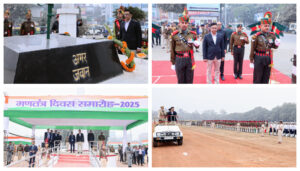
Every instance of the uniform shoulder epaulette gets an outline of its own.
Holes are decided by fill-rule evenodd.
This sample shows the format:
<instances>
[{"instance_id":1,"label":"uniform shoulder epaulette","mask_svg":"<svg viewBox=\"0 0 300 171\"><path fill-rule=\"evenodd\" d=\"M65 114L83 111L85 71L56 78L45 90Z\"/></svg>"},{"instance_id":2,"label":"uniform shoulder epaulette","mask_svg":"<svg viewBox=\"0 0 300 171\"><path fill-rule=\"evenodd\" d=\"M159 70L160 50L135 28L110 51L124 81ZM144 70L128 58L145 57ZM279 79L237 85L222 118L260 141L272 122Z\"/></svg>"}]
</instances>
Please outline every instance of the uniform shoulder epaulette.
<instances>
[{"instance_id":1,"label":"uniform shoulder epaulette","mask_svg":"<svg viewBox=\"0 0 300 171\"><path fill-rule=\"evenodd\" d=\"M268 32L270 33L275 35L275 33L273 32Z\"/></svg>"},{"instance_id":2,"label":"uniform shoulder epaulette","mask_svg":"<svg viewBox=\"0 0 300 171\"><path fill-rule=\"evenodd\" d=\"M190 31L190 33L197 35L198 34L194 31Z\"/></svg>"},{"instance_id":3,"label":"uniform shoulder epaulette","mask_svg":"<svg viewBox=\"0 0 300 171\"><path fill-rule=\"evenodd\" d=\"M259 36L261 33L262 32L258 32L252 36L252 39L256 39L258 35Z\"/></svg>"},{"instance_id":4,"label":"uniform shoulder epaulette","mask_svg":"<svg viewBox=\"0 0 300 171\"><path fill-rule=\"evenodd\" d=\"M179 33L179 32L180 31L176 30L172 33L172 37L173 36Z\"/></svg>"},{"instance_id":5,"label":"uniform shoulder epaulette","mask_svg":"<svg viewBox=\"0 0 300 171\"><path fill-rule=\"evenodd\" d=\"M258 32L254 35L258 36L262 33L260 32Z\"/></svg>"},{"instance_id":6,"label":"uniform shoulder epaulette","mask_svg":"<svg viewBox=\"0 0 300 171\"><path fill-rule=\"evenodd\" d=\"M246 32L243 32L241 33L247 36Z\"/></svg>"},{"instance_id":7,"label":"uniform shoulder epaulette","mask_svg":"<svg viewBox=\"0 0 300 171\"><path fill-rule=\"evenodd\" d=\"M233 32L232 34L237 34L237 32Z\"/></svg>"}]
</instances>

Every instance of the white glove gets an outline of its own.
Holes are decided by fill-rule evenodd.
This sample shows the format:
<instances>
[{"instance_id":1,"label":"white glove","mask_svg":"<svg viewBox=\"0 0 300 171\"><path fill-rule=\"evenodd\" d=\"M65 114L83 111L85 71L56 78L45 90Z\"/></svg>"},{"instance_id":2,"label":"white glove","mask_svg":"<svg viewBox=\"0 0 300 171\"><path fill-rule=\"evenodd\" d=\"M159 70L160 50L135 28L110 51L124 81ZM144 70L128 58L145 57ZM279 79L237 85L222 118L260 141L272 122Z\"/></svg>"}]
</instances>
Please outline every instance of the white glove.
<instances>
[{"instance_id":1,"label":"white glove","mask_svg":"<svg viewBox=\"0 0 300 171\"><path fill-rule=\"evenodd\" d=\"M173 70L175 70L175 65L172 65L171 68Z\"/></svg>"},{"instance_id":2,"label":"white glove","mask_svg":"<svg viewBox=\"0 0 300 171\"><path fill-rule=\"evenodd\" d=\"M198 41L194 41L193 43L195 47L199 47L200 43Z\"/></svg>"},{"instance_id":3,"label":"white glove","mask_svg":"<svg viewBox=\"0 0 300 171\"><path fill-rule=\"evenodd\" d=\"M280 39L275 39L275 45L278 46L280 45Z\"/></svg>"},{"instance_id":4,"label":"white glove","mask_svg":"<svg viewBox=\"0 0 300 171\"><path fill-rule=\"evenodd\" d=\"M254 68L254 64L252 63L251 62L249 67L251 68Z\"/></svg>"}]
</instances>

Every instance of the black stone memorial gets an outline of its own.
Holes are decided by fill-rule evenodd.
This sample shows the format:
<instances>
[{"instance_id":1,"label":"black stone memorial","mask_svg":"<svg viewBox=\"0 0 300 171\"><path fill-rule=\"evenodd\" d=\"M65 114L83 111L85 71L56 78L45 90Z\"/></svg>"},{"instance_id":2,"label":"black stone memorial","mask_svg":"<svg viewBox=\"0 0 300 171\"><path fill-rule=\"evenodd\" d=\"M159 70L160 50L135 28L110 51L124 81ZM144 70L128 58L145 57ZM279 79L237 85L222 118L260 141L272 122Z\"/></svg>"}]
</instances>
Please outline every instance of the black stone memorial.
<instances>
[{"instance_id":1,"label":"black stone memorial","mask_svg":"<svg viewBox=\"0 0 300 171\"><path fill-rule=\"evenodd\" d=\"M97 40L78 38L56 34L52 34L49 41L46 39L46 35L18 36L8 37L4 37L4 83L96 83L118 75L123 73L122 67L112 40Z\"/></svg>"}]
</instances>

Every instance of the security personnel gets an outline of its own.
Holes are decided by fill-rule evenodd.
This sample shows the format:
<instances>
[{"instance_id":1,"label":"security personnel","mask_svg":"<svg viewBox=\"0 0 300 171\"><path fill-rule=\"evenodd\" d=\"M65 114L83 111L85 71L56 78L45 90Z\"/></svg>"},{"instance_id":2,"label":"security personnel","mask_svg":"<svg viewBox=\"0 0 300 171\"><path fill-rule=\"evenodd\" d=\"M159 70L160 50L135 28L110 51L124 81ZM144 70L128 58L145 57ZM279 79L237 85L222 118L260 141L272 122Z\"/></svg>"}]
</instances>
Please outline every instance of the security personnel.
<instances>
[{"instance_id":1,"label":"security personnel","mask_svg":"<svg viewBox=\"0 0 300 171\"><path fill-rule=\"evenodd\" d=\"M201 40L200 38L201 42L203 40L205 35L209 33L206 27L205 26L207 25L202 24L201 27L202 32L201 35Z\"/></svg>"},{"instance_id":2,"label":"security personnel","mask_svg":"<svg viewBox=\"0 0 300 171\"><path fill-rule=\"evenodd\" d=\"M118 40L119 40L121 39L120 34L120 27L122 22L123 24L124 20L124 12L125 8L122 6L121 5L119 9L117 9L117 18L114 23L115 31L115 35Z\"/></svg>"},{"instance_id":3,"label":"security personnel","mask_svg":"<svg viewBox=\"0 0 300 171\"><path fill-rule=\"evenodd\" d=\"M237 32L233 32L230 39L230 46L231 54L233 55L234 59L234 75L235 79L239 78L242 79L242 71L244 54L245 48L245 44L248 44L249 42L247 34L244 32L242 32L242 24L238 24L237 27Z\"/></svg>"},{"instance_id":4,"label":"security personnel","mask_svg":"<svg viewBox=\"0 0 300 171\"><path fill-rule=\"evenodd\" d=\"M272 48L277 49L280 44L279 40L277 40L275 35L274 33L269 31L270 30L271 18L265 17L261 19L261 31L252 36L251 48L250 53L250 62L255 64L254 65L253 83L258 84L260 83L265 84L269 83L271 68L273 64L272 60L273 54Z\"/></svg>"},{"instance_id":5,"label":"security personnel","mask_svg":"<svg viewBox=\"0 0 300 171\"><path fill-rule=\"evenodd\" d=\"M33 21L31 21L32 13L31 15L31 10L28 10L28 14L27 12L26 17L27 21L23 22L21 26L20 35L34 35L35 33L35 25Z\"/></svg>"},{"instance_id":6,"label":"security personnel","mask_svg":"<svg viewBox=\"0 0 300 171\"><path fill-rule=\"evenodd\" d=\"M4 14L4 37L7 37L12 36L12 31L13 25L11 21L10 23L9 19L8 21L10 13L9 12L7 9Z\"/></svg>"},{"instance_id":7,"label":"security personnel","mask_svg":"<svg viewBox=\"0 0 300 171\"><path fill-rule=\"evenodd\" d=\"M171 62L172 64L171 69L176 71L177 79L179 84L189 83L193 83L194 72L195 64L193 46L196 48L199 48L199 42L195 40L197 40L197 36L196 32L195 32L188 30L189 22L189 16L187 15L187 11L185 8L185 11L179 17L179 24L180 30L176 30L172 33L171 42Z\"/></svg>"}]
</instances>

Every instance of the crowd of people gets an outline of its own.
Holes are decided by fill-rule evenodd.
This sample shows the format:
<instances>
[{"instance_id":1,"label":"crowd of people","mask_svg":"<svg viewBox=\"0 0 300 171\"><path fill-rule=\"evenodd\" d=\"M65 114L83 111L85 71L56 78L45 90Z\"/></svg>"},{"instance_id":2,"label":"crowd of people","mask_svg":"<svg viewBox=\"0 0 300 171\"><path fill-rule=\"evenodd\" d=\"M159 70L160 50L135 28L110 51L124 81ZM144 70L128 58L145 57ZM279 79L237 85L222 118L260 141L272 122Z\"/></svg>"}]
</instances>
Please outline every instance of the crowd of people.
<instances>
[{"instance_id":1,"label":"crowd of people","mask_svg":"<svg viewBox=\"0 0 300 171\"><path fill-rule=\"evenodd\" d=\"M119 157L119 161L122 163L123 163L127 162L128 166L128 167L132 167L133 164L138 166L142 166L146 163L148 163L148 148L149 147L140 145L131 147L131 145L129 142L126 148L125 147L125 152L123 152L123 148L120 144L118 148Z\"/></svg>"},{"instance_id":2,"label":"crowd of people","mask_svg":"<svg viewBox=\"0 0 300 171\"><path fill-rule=\"evenodd\" d=\"M236 79L243 79L243 66L245 47L250 42L247 33L243 31L244 26L241 24L237 24L235 29L229 23L224 29L224 25L221 21L197 25L190 23L186 8L185 11L182 15L179 15L179 23L177 24L174 22L170 24L166 21L161 24L161 29L156 29L152 39L153 45L162 46L162 49L167 49L166 53L170 52L172 65L171 69L176 71L178 83L193 83L194 76L195 62L194 55L196 54L194 51L195 48L197 53L201 41L202 43L202 49L203 61L207 64L206 75L207 83L212 84L212 76L214 80L214 83L219 84L219 80L225 81L224 67L225 69L225 53L230 52L234 59L233 68L234 73L233 77ZM265 14L264 18L261 19L259 28L261 29L252 36L249 58L254 67L253 76L253 83L262 83L267 84L269 81L272 64L272 49L278 49L280 42L271 30L272 19L270 15ZM211 75L214 71L214 76Z\"/></svg>"},{"instance_id":3,"label":"crowd of people","mask_svg":"<svg viewBox=\"0 0 300 171\"><path fill-rule=\"evenodd\" d=\"M5 149L6 155L6 165L9 165L14 162L22 159L25 158L25 160L29 163L29 167L34 167L35 165L35 157L36 153L41 149L40 145L39 147L35 145L35 141L32 141L31 145L25 144L27 145L20 144L16 145L16 144L12 142L8 142L8 144ZM17 160L16 158L17 156Z\"/></svg>"},{"instance_id":4,"label":"crowd of people","mask_svg":"<svg viewBox=\"0 0 300 171\"><path fill-rule=\"evenodd\" d=\"M254 133L260 133L263 138L266 134L271 135L278 136L278 143L281 144L282 142L282 138L285 137L296 137L297 133L297 130L296 123L287 122L285 123L282 121L269 123L267 122L258 123L243 125L238 121L235 121L234 124L222 123L224 124L220 123L211 122L207 123L205 122L201 125L206 127L223 129L228 130L241 132Z\"/></svg>"}]
</instances>

